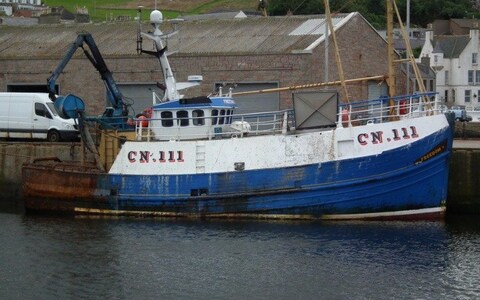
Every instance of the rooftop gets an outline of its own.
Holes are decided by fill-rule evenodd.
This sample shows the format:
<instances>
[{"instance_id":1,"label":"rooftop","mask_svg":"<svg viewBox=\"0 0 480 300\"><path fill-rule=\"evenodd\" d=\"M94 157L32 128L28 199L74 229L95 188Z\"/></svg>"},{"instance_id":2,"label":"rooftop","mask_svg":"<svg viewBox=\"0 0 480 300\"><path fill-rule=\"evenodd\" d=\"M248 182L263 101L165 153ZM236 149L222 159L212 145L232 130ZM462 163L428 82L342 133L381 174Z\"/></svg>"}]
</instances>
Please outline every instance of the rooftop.
<instances>
[{"instance_id":1,"label":"rooftop","mask_svg":"<svg viewBox=\"0 0 480 300\"><path fill-rule=\"evenodd\" d=\"M167 42L168 49L184 55L215 54L278 54L310 51L323 41L325 29L325 15L312 15L310 16L264 17L249 17L225 19L208 19L173 22L165 22L162 26L162 31L167 34L177 29L178 33L169 38ZM123 22L121 23L65 24L26 26L11 26L1 25L0 36L0 58L62 57L71 43L75 40L78 32L88 32L92 34L103 56L131 56L136 55L137 24L133 22ZM336 30L352 18L360 15L357 13L335 15L333 22ZM144 49L149 50L150 45L148 41L144 41ZM152 27L148 24L143 23L143 31Z\"/></svg>"}]
</instances>

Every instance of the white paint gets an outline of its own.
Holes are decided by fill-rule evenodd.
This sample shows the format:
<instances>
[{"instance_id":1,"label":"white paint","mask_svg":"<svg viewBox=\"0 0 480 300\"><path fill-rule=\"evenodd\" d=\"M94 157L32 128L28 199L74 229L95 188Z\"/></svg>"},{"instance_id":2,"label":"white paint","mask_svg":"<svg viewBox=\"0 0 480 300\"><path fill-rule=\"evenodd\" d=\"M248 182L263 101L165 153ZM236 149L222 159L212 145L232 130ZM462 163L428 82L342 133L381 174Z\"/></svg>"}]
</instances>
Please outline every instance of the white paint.
<instances>
[{"instance_id":1,"label":"white paint","mask_svg":"<svg viewBox=\"0 0 480 300\"><path fill-rule=\"evenodd\" d=\"M283 135L250 136L242 138L230 138L196 141L176 141L126 142L117 157L109 173L140 175L179 174L213 173L218 172L233 172L235 162L243 162L246 170L263 169L313 164L356 157L361 157L380 154L384 151L404 146L414 141L420 140L443 128L448 127L448 123L443 113L439 115L408 119L386 123L344 128L339 128L322 131L313 131ZM394 141L393 129L403 135L402 128L407 128L410 134L411 127L415 128L418 137L402 138ZM382 132L383 143L372 143L372 132ZM149 162L140 162L140 151L152 153ZM165 162L159 162L161 150L167 156ZM168 158L169 153L174 153L174 160L169 163ZM178 153L182 154L183 161L177 161ZM338 146L346 143L352 146L346 147ZM128 160L130 152L130 158L134 158L133 163ZM360 143L366 141L365 146Z\"/></svg>"},{"instance_id":2,"label":"white paint","mask_svg":"<svg viewBox=\"0 0 480 300\"><path fill-rule=\"evenodd\" d=\"M436 213L441 214L445 213L446 207L442 206L442 207L427 208L423 209L411 210L396 211L386 212L371 213L357 214L346 214L326 215L322 215L321 219L328 220L347 220L362 219L383 218L394 217L409 216L409 217L417 215L434 214Z\"/></svg>"}]
</instances>

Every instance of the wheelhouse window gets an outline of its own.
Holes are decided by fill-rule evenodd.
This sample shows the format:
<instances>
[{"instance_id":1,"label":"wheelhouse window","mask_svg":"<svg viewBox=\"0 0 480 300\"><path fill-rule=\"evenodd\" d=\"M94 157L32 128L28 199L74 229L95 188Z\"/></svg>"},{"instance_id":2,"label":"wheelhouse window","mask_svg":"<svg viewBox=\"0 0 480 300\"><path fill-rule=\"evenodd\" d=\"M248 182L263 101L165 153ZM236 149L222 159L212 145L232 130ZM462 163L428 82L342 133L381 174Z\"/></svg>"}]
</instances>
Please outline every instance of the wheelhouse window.
<instances>
[{"instance_id":1,"label":"wheelhouse window","mask_svg":"<svg viewBox=\"0 0 480 300\"><path fill-rule=\"evenodd\" d=\"M232 122L232 117L233 111L231 110L227 110L227 115L226 124L231 124Z\"/></svg>"},{"instance_id":2,"label":"wheelhouse window","mask_svg":"<svg viewBox=\"0 0 480 300\"><path fill-rule=\"evenodd\" d=\"M192 113L192 117L193 125L198 126L204 125L205 120L204 117L204 111L202 110L194 110Z\"/></svg>"},{"instance_id":3,"label":"wheelhouse window","mask_svg":"<svg viewBox=\"0 0 480 300\"><path fill-rule=\"evenodd\" d=\"M161 122L163 127L172 127L173 125L173 113L170 111L165 111L161 112Z\"/></svg>"},{"instance_id":4,"label":"wheelhouse window","mask_svg":"<svg viewBox=\"0 0 480 300\"><path fill-rule=\"evenodd\" d=\"M220 110L220 112L219 125L223 125L225 120L224 121L225 117L224 119L225 114L225 110L221 109L223 110Z\"/></svg>"},{"instance_id":5,"label":"wheelhouse window","mask_svg":"<svg viewBox=\"0 0 480 300\"><path fill-rule=\"evenodd\" d=\"M181 111L177 111L176 115L177 119L177 125L184 127L189 125L188 112L188 111L183 110Z\"/></svg>"},{"instance_id":6,"label":"wheelhouse window","mask_svg":"<svg viewBox=\"0 0 480 300\"><path fill-rule=\"evenodd\" d=\"M218 110L214 109L213 111L212 109L212 125L217 125L218 115Z\"/></svg>"}]
</instances>

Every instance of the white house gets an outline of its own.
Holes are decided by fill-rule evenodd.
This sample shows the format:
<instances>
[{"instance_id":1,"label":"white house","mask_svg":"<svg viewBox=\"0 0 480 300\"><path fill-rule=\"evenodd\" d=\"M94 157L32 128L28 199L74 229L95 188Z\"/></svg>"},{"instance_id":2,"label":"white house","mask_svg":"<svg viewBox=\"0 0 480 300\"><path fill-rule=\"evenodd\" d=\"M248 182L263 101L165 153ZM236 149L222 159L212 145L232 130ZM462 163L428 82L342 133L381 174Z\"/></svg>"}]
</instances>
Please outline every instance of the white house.
<instances>
[{"instance_id":1,"label":"white house","mask_svg":"<svg viewBox=\"0 0 480 300\"><path fill-rule=\"evenodd\" d=\"M440 98L449 106L458 105L463 105L467 107L480 107L480 78L479 55L480 51L479 42L479 28L471 28L468 35L444 35L434 36L432 30L427 31L425 41L419 58L426 57L430 57L430 65L436 73L436 90L439 94Z\"/></svg>"},{"instance_id":2,"label":"white house","mask_svg":"<svg viewBox=\"0 0 480 300\"><path fill-rule=\"evenodd\" d=\"M0 4L21 4L36 5L40 6L42 1L43 0L0 0Z\"/></svg>"},{"instance_id":3,"label":"white house","mask_svg":"<svg viewBox=\"0 0 480 300\"><path fill-rule=\"evenodd\" d=\"M7 16L11 16L13 12L12 7L13 6L1 5L0 3L0 13L2 13Z\"/></svg>"}]
</instances>

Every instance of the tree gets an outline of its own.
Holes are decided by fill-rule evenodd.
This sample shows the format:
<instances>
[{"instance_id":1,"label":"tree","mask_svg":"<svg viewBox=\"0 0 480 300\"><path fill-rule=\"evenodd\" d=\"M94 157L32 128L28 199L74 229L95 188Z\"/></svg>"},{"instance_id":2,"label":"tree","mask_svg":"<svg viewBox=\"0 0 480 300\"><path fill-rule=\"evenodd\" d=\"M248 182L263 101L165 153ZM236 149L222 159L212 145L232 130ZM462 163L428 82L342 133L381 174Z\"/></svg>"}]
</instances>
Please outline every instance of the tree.
<instances>
[{"instance_id":1,"label":"tree","mask_svg":"<svg viewBox=\"0 0 480 300\"><path fill-rule=\"evenodd\" d=\"M470 0L411 0L411 6L410 12L411 18L411 23L424 27L436 19L465 18L479 18L480 14L475 8ZM356 11L361 13L376 29L385 28L386 20L385 14L386 0L330 0L330 5L332 13L347 13ZM323 0L270 0L268 9L270 15L284 15L291 13L299 15L304 14L324 14L324 4ZM406 16L406 4L407 0L397 0L397 5L403 21L405 22Z\"/></svg>"}]
</instances>

